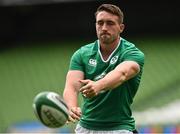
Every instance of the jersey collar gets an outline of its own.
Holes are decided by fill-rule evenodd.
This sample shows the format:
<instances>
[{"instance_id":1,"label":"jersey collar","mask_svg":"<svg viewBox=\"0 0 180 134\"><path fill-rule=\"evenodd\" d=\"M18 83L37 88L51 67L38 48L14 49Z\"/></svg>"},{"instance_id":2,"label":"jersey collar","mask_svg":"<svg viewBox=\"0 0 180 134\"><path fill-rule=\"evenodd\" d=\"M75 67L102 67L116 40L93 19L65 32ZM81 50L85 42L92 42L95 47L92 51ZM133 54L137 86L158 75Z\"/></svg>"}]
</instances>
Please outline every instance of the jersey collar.
<instances>
[{"instance_id":1,"label":"jersey collar","mask_svg":"<svg viewBox=\"0 0 180 134\"><path fill-rule=\"evenodd\" d=\"M98 51L102 61L104 62L108 62L111 58L112 56L118 48L120 46L122 38L121 40L121 36L119 42L117 46L114 50L110 55L107 60L104 60L100 50L100 44L98 39L97 41L98 47Z\"/></svg>"}]
</instances>

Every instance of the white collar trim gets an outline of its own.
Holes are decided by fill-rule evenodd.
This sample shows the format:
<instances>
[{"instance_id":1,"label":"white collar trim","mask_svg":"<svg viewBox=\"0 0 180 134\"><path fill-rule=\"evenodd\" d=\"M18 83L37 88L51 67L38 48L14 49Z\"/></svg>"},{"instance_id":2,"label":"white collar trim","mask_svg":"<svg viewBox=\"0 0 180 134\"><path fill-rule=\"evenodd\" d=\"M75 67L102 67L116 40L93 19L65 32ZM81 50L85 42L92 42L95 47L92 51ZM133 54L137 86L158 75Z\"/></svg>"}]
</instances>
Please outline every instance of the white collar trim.
<instances>
[{"instance_id":1,"label":"white collar trim","mask_svg":"<svg viewBox=\"0 0 180 134\"><path fill-rule=\"evenodd\" d=\"M104 62L108 62L112 56L118 48L121 43L121 37L117 46L107 59L108 60L104 60L100 50L100 44L98 39L98 51L100 55L102 61Z\"/></svg>"}]
</instances>

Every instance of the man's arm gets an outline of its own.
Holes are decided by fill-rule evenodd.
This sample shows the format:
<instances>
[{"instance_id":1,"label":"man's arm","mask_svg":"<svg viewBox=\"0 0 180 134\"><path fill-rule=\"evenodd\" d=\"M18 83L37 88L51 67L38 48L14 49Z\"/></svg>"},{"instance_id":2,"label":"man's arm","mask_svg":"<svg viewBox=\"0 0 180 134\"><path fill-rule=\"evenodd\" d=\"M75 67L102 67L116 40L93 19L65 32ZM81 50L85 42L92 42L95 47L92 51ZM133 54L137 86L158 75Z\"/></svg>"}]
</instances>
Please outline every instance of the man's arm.
<instances>
[{"instance_id":1,"label":"man's arm","mask_svg":"<svg viewBox=\"0 0 180 134\"><path fill-rule=\"evenodd\" d=\"M78 105L78 97L79 89L80 89L82 85L79 81L83 79L84 79L84 73L82 71L74 70L72 72L72 70L68 72L66 78L66 82L64 91L63 96L64 99L69 109L70 119L72 121L76 120L77 119L78 121L81 115L81 111Z\"/></svg>"},{"instance_id":2,"label":"man's arm","mask_svg":"<svg viewBox=\"0 0 180 134\"><path fill-rule=\"evenodd\" d=\"M96 82L98 83L98 84L102 86L102 89L113 89L120 85L124 82L135 76L138 72L139 74L140 68L139 64L133 61L125 61L123 62L117 66L114 70L108 73L104 78L105 79L102 79Z\"/></svg>"},{"instance_id":3,"label":"man's arm","mask_svg":"<svg viewBox=\"0 0 180 134\"><path fill-rule=\"evenodd\" d=\"M121 63L120 63L115 69L110 72L103 78L99 80L94 82L95 81L87 80L81 80L82 83L86 85L79 90L87 97L92 97L96 95L100 92L104 90L110 90L115 88L120 85L124 82L135 76L140 71L140 67L139 64L134 61L125 61Z\"/></svg>"}]
</instances>

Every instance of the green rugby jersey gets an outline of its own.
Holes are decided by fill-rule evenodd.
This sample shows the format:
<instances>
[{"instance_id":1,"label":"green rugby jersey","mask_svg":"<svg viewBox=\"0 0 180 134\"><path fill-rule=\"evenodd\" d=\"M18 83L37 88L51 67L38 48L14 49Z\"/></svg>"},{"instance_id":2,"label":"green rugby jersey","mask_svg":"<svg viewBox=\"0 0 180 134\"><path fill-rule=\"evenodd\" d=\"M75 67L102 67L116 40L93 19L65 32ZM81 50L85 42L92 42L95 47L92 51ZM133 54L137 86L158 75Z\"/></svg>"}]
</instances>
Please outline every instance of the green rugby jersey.
<instances>
[{"instance_id":1,"label":"green rugby jersey","mask_svg":"<svg viewBox=\"0 0 180 134\"><path fill-rule=\"evenodd\" d=\"M118 130L125 129L131 131L135 129L135 121L132 115L131 109L130 107L133 101L133 99L138 89L141 77L143 67L144 63L144 54L139 49L135 47L135 45L122 38L121 37L119 44L106 61L103 60L100 50L100 46L98 40L93 43L83 46L73 54L70 64L70 70L79 70L83 71L86 79L90 79L96 81L102 78L109 72L114 69L119 64L124 61L128 60L137 62L140 66L140 72L133 78L127 81L115 89L103 92L96 96L91 98L87 98L83 97L84 103L83 101L82 112L83 114L80 120L80 125L88 129L95 130Z\"/></svg>"}]
</instances>

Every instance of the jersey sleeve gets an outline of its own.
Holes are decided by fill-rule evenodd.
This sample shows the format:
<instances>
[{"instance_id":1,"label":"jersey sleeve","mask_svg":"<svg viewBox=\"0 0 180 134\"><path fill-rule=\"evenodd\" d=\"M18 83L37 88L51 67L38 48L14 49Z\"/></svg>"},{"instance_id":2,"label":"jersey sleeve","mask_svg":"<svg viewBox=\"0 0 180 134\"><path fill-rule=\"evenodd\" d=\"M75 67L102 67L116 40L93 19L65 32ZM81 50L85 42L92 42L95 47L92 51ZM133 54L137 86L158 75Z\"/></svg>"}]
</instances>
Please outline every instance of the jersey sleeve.
<instances>
[{"instance_id":1,"label":"jersey sleeve","mask_svg":"<svg viewBox=\"0 0 180 134\"><path fill-rule=\"evenodd\" d=\"M70 61L69 70L77 70L84 71L82 58L81 53L81 49L80 49L76 51L72 56Z\"/></svg>"},{"instance_id":2,"label":"jersey sleeve","mask_svg":"<svg viewBox=\"0 0 180 134\"><path fill-rule=\"evenodd\" d=\"M144 61L145 57L144 53L140 51L140 50L136 48L137 49L131 49L124 54L123 57L123 61L129 61L127 60L132 61L134 61L138 63L141 67L144 65Z\"/></svg>"}]
</instances>

